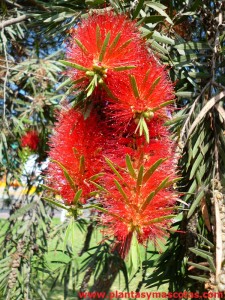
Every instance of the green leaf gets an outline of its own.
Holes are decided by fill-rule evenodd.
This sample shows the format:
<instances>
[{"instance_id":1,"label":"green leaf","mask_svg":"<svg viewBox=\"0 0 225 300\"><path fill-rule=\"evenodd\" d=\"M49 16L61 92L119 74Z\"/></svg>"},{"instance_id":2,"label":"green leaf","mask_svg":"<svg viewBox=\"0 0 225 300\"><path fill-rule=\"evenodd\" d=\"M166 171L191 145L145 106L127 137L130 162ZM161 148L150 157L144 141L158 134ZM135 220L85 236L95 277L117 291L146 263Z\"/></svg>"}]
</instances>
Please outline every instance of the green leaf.
<instances>
[{"instance_id":1,"label":"green leaf","mask_svg":"<svg viewBox=\"0 0 225 300\"><path fill-rule=\"evenodd\" d=\"M152 219L152 220L145 223L143 224L145 225L149 225L155 223L159 223L165 220L171 219L176 217L176 215L166 215L168 216L163 216L158 218Z\"/></svg>"},{"instance_id":2,"label":"green leaf","mask_svg":"<svg viewBox=\"0 0 225 300\"><path fill-rule=\"evenodd\" d=\"M166 13L164 10L166 9L166 6L162 5L161 3L148 1L146 5L151 8L155 10L162 16L166 17L166 19L168 23L173 24L173 22L170 18Z\"/></svg>"},{"instance_id":3,"label":"green leaf","mask_svg":"<svg viewBox=\"0 0 225 300\"><path fill-rule=\"evenodd\" d=\"M198 238L199 236L201 240L202 239L211 249L214 249L215 247L213 243L208 240L208 239L203 236L199 234L197 234Z\"/></svg>"},{"instance_id":4,"label":"green leaf","mask_svg":"<svg viewBox=\"0 0 225 300\"><path fill-rule=\"evenodd\" d=\"M114 178L114 182L118 190L124 199L126 204L129 205L129 200L127 196L119 182L115 179Z\"/></svg>"},{"instance_id":5,"label":"green leaf","mask_svg":"<svg viewBox=\"0 0 225 300\"><path fill-rule=\"evenodd\" d=\"M51 204L52 204L58 207L63 209L68 210L68 208L64 205L52 199L45 197L41 198L45 200Z\"/></svg>"},{"instance_id":6,"label":"green leaf","mask_svg":"<svg viewBox=\"0 0 225 300\"><path fill-rule=\"evenodd\" d=\"M145 138L148 144L150 142L149 131L148 127L146 123L145 119L144 117L141 125L143 129L145 137Z\"/></svg>"},{"instance_id":7,"label":"green leaf","mask_svg":"<svg viewBox=\"0 0 225 300\"><path fill-rule=\"evenodd\" d=\"M177 97L192 98L196 96L197 96L197 94L193 92L183 91L178 92L180 91L176 92L175 94Z\"/></svg>"},{"instance_id":8,"label":"green leaf","mask_svg":"<svg viewBox=\"0 0 225 300\"><path fill-rule=\"evenodd\" d=\"M128 40L121 45L117 50L118 54L119 53L130 44L133 39L130 39Z\"/></svg>"},{"instance_id":9,"label":"green leaf","mask_svg":"<svg viewBox=\"0 0 225 300\"><path fill-rule=\"evenodd\" d=\"M143 179L143 184L144 184L148 181L151 176L159 166L167 160L167 158L161 158L155 162L145 173Z\"/></svg>"},{"instance_id":10,"label":"green leaf","mask_svg":"<svg viewBox=\"0 0 225 300\"><path fill-rule=\"evenodd\" d=\"M76 38L74 38L74 39L76 43L85 54L88 54L88 50L86 48L83 44L84 43L82 43Z\"/></svg>"},{"instance_id":11,"label":"green leaf","mask_svg":"<svg viewBox=\"0 0 225 300\"><path fill-rule=\"evenodd\" d=\"M94 181L98 179L98 178L103 176L106 174L104 173L100 173L96 174L90 177L89 180Z\"/></svg>"},{"instance_id":12,"label":"green leaf","mask_svg":"<svg viewBox=\"0 0 225 300\"><path fill-rule=\"evenodd\" d=\"M106 36L101 49L99 57L99 61L102 62L103 59L108 45L110 39L111 33L110 31L109 31Z\"/></svg>"},{"instance_id":13,"label":"green leaf","mask_svg":"<svg viewBox=\"0 0 225 300\"><path fill-rule=\"evenodd\" d=\"M143 7L145 0L139 0L138 4L137 4L136 8L133 13L132 15L132 19L135 19L138 15L140 12L142 8L143 10Z\"/></svg>"},{"instance_id":14,"label":"green leaf","mask_svg":"<svg viewBox=\"0 0 225 300\"><path fill-rule=\"evenodd\" d=\"M198 194L198 195L194 201L193 202L188 212L187 218L190 218L200 203L200 202L204 196L204 193L205 195L203 188Z\"/></svg>"},{"instance_id":15,"label":"green leaf","mask_svg":"<svg viewBox=\"0 0 225 300\"><path fill-rule=\"evenodd\" d=\"M120 67L115 67L112 69L118 72L121 71L129 70L135 68L135 66L122 66Z\"/></svg>"},{"instance_id":16,"label":"green leaf","mask_svg":"<svg viewBox=\"0 0 225 300\"><path fill-rule=\"evenodd\" d=\"M207 282L208 281L208 277L198 276L188 275L188 277L196 280L202 282Z\"/></svg>"},{"instance_id":17,"label":"green leaf","mask_svg":"<svg viewBox=\"0 0 225 300\"><path fill-rule=\"evenodd\" d=\"M169 181L169 176L165 178L156 189L155 192L156 194L161 190L166 187Z\"/></svg>"},{"instance_id":18,"label":"green leaf","mask_svg":"<svg viewBox=\"0 0 225 300\"><path fill-rule=\"evenodd\" d=\"M114 166L113 162L109 159L105 157L106 162L115 174L120 180L124 181L123 177L121 176L119 172L118 172Z\"/></svg>"},{"instance_id":19,"label":"green leaf","mask_svg":"<svg viewBox=\"0 0 225 300\"><path fill-rule=\"evenodd\" d=\"M77 205L77 204L79 201L80 197L82 193L82 189L79 189L76 193L73 200L73 204L76 205Z\"/></svg>"},{"instance_id":20,"label":"green leaf","mask_svg":"<svg viewBox=\"0 0 225 300\"><path fill-rule=\"evenodd\" d=\"M130 85L131 83L133 93L136 98L140 98L139 92L138 89L136 80L134 75L131 75L129 76L130 80Z\"/></svg>"},{"instance_id":21,"label":"green leaf","mask_svg":"<svg viewBox=\"0 0 225 300\"><path fill-rule=\"evenodd\" d=\"M69 237L71 234L71 228L73 220L73 218L71 218L69 223L66 229L65 234L63 240L63 245L62 249L63 247L63 252L65 252L67 244Z\"/></svg>"},{"instance_id":22,"label":"green leaf","mask_svg":"<svg viewBox=\"0 0 225 300\"><path fill-rule=\"evenodd\" d=\"M189 250L198 256L199 256L206 259L211 258L212 258L212 253L211 253L207 251L201 250L203 249L198 249L191 247L190 246Z\"/></svg>"},{"instance_id":23,"label":"green leaf","mask_svg":"<svg viewBox=\"0 0 225 300\"><path fill-rule=\"evenodd\" d=\"M81 155L80 158L79 168L79 172L80 174L84 174L85 172L85 159L84 155Z\"/></svg>"},{"instance_id":24,"label":"green leaf","mask_svg":"<svg viewBox=\"0 0 225 300\"><path fill-rule=\"evenodd\" d=\"M152 191L141 206L139 210L140 212L144 211L154 197L155 195L155 191Z\"/></svg>"},{"instance_id":25,"label":"green leaf","mask_svg":"<svg viewBox=\"0 0 225 300\"><path fill-rule=\"evenodd\" d=\"M111 53L117 45L121 35L121 32L119 32L114 39L109 47L108 52Z\"/></svg>"},{"instance_id":26,"label":"green leaf","mask_svg":"<svg viewBox=\"0 0 225 300\"><path fill-rule=\"evenodd\" d=\"M105 188L95 182L91 180L88 181L94 185L94 186L98 188L99 192L100 191L108 192Z\"/></svg>"},{"instance_id":27,"label":"green leaf","mask_svg":"<svg viewBox=\"0 0 225 300\"><path fill-rule=\"evenodd\" d=\"M143 178L144 166L142 165L139 170L136 184L136 189L138 193L140 190L140 188L142 185Z\"/></svg>"},{"instance_id":28,"label":"green leaf","mask_svg":"<svg viewBox=\"0 0 225 300\"><path fill-rule=\"evenodd\" d=\"M156 31L155 30L152 36L153 39L158 42L165 44L174 45L175 41L174 43L174 40Z\"/></svg>"},{"instance_id":29,"label":"green leaf","mask_svg":"<svg viewBox=\"0 0 225 300\"><path fill-rule=\"evenodd\" d=\"M146 96L147 99L150 95L151 95L154 90L156 86L159 82L161 78L161 76L159 76L159 77L155 79L151 86L149 91Z\"/></svg>"},{"instance_id":30,"label":"green leaf","mask_svg":"<svg viewBox=\"0 0 225 300\"><path fill-rule=\"evenodd\" d=\"M207 267L200 264L193 263L191 262L187 262L187 264L201 270L210 272L211 271L210 268Z\"/></svg>"},{"instance_id":31,"label":"green leaf","mask_svg":"<svg viewBox=\"0 0 225 300\"><path fill-rule=\"evenodd\" d=\"M58 91L63 87L69 84L73 83L73 81L69 78L67 79L63 82L57 87L56 91Z\"/></svg>"},{"instance_id":32,"label":"green leaf","mask_svg":"<svg viewBox=\"0 0 225 300\"><path fill-rule=\"evenodd\" d=\"M196 158L191 169L191 172L189 177L190 181L194 176L196 172L196 171L199 167L204 157L203 157L202 153L199 153L198 157Z\"/></svg>"},{"instance_id":33,"label":"green leaf","mask_svg":"<svg viewBox=\"0 0 225 300\"><path fill-rule=\"evenodd\" d=\"M61 60L58 61L66 66L67 66L83 71L89 71L89 69L78 64L67 61Z\"/></svg>"},{"instance_id":34,"label":"green leaf","mask_svg":"<svg viewBox=\"0 0 225 300\"><path fill-rule=\"evenodd\" d=\"M130 175L135 179L137 178L135 177L137 177L134 169L132 164L130 156L127 154L126 155L126 165Z\"/></svg>"},{"instance_id":35,"label":"green leaf","mask_svg":"<svg viewBox=\"0 0 225 300\"><path fill-rule=\"evenodd\" d=\"M184 42L186 43L179 44L174 46L174 48L178 49L179 50L204 50L202 49L206 50L209 50L210 48L208 44L207 43L197 42Z\"/></svg>"},{"instance_id":36,"label":"green leaf","mask_svg":"<svg viewBox=\"0 0 225 300\"><path fill-rule=\"evenodd\" d=\"M208 256L207 255L207 260L211 269L212 273L216 274L214 273L216 273L216 268L212 257Z\"/></svg>"},{"instance_id":37,"label":"green leaf","mask_svg":"<svg viewBox=\"0 0 225 300\"><path fill-rule=\"evenodd\" d=\"M43 184L40 185L43 187L43 188L48 190L54 193L55 194L59 194L59 191L48 186Z\"/></svg>"},{"instance_id":38,"label":"green leaf","mask_svg":"<svg viewBox=\"0 0 225 300\"><path fill-rule=\"evenodd\" d=\"M57 164L63 171L64 175L71 187L76 193L77 191L77 187L75 185L73 180L69 174L66 168L59 162L55 160L51 160L52 162Z\"/></svg>"}]
</instances>

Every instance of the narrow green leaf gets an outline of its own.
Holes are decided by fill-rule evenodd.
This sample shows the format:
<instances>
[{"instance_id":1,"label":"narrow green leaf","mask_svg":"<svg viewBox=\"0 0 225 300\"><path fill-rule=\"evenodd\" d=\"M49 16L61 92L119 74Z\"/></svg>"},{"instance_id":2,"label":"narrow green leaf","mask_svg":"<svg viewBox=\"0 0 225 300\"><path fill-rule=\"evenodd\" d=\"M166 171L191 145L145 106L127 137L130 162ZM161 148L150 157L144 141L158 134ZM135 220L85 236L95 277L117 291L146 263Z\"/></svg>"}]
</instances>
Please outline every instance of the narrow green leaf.
<instances>
[{"instance_id":1,"label":"narrow green leaf","mask_svg":"<svg viewBox=\"0 0 225 300\"><path fill-rule=\"evenodd\" d=\"M172 45L176 44L175 43L174 40L163 34L156 31L154 31L152 37L153 39L154 37L154 40L163 44Z\"/></svg>"},{"instance_id":2,"label":"narrow green leaf","mask_svg":"<svg viewBox=\"0 0 225 300\"><path fill-rule=\"evenodd\" d=\"M143 178L144 166L142 165L139 170L137 179L136 186L137 191L140 191L140 188L142 185Z\"/></svg>"},{"instance_id":3,"label":"narrow green leaf","mask_svg":"<svg viewBox=\"0 0 225 300\"><path fill-rule=\"evenodd\" d=\"M126 155L126 165L130 175L135 179L137 178L135 177L137 177L134 169L132 164L130 156L127 154Z\"/></svg>"},{"instance_id":4,"label":"narrow green leaf","mask_svg":"<svg viewBox=\"0 0 225 300\"><path fill-rule=\"evenodd\" d=\"M118 190L124 199L126 204L130 205L129 204L128 197L127 196L119 182L115 179L114 178L114 182Z\"/></svg>"},{"instance_id":5,"label":"narrow green leaf","mask_svg":"<svg viewBox=\"0 0 225 300\"><path fill-rule=\"evenodd\" d=\"M195 42L184 42L186 43L179 44L174 46L174 48L178 49L179 50L203 50L201 49L209 50L210 48L208 44L207 43Z\"/></svg>"},{"instance_id":6,"label":"narrow green leaf","mask_svg":"<svg viewBox=\"0 0 225 300\"><path fill-rule=\"evenodd\" d=\"M136 98L140 98L138 89L136 80L134 75L131 75L129 76L130 80L130 85L131 83L133 93Z\"/></svg>"},{"instance_id":7,"label":"narrow green leaf","mask_svg":"<svg viewBox=\"0 0 225 300\"><path fill-rule=\"evenodd\" d=\"M187 262L187 264L196 268L202 270L210 272L211 271L210 268L207 267L200 264L193 263L191 262Z\"/></svg>"},{"instance_id":8,"label":"narrow green leaf","mask_svg":"<svg viewBox=\"0 0 225 300\"><path fill-rule=\"evenodd\" d=\"M207 259L208 262L212 272L213 273L215 274L216 272L216 268L213 260L212 257L208 256Z\"/></svg>"},{"instance_id":9,"label":"narrow green leaf","mask_svg":"<svg viewBox=\"0 0 225 300\"><path fill-rule=\"evenodd\" d=\"M82 189L79 189L76 193L73 200L73 204L76 205L77 205L77 204L79 201L80 197L82 193Z\"/></svg>"},{"instance_id":10,"label":"narrow green leaf","mask_svg":"<svg viewBox=\"0 0 225 300\"><path fill-rule=\"evenodd\" d=\"M132 39L128 40L121 45L118 49L117 52L119 53L131 43Z\"/></svg>"},{"instance_id":11,"label":"narrow green leaf","mask_svg":"<svg viewBox=\"0 0 225 300\"><path fill-rule=\"evenodd\" d=\"M91 96L91 95L93 92L95 88L95 83L96 73L90 83L86 89L87 93L87 97Z\"/></svg>"},{"instance_id":12,"label":"narrow green leaf","mask_svg":"<svg viewBox=\"0 0 225 300\"><path fill-rule=\"evenodd\" d=\"M111 53L117 45L121 35L121 32L119 32L114 39L109 47L108 52Z\"/></svg>"},{"instance_id":13,"label":"narrow green leaf","mask_svg":"<svg viewBox=\"0 0 225 300\"><path fill-rule=\"evenodd\" d=\"M89 71L89 69L78 64L67 61L61 60L58 61L66 66L67 66L83 71Z\"/></svg>"},{"instance_id":14,"label":"narrow green leaf","mask_svg":"<svg viewBox=\"0 0 225 300\"><path fill-rule=\"evenodd\" d=\"M63 252L65 252L67 243L69 238L71 234L71 231L73 219L71 218L69 223L66 229L65 234L63 240Z\"/></svg>"},{"instance_id":15,"label":"narrow green leaf","mask_svg":"<svg viewBox=\"0 0 225 300\"><path fill-rule=\"evenodd\" d=\"M116 169L114 166L113 162L109 159L105 157L106 162L115 174L120 180L124 181L123 178L120 174Z\"/></svg>"},{"instance_id":16,"label":"narrow green leaf","mask_svg":"<svg viewBox=\"0 0 225 300\"><path fill-rule=\"evenodd\" d=\"M198 256L199 256L206 259L211 258L212 258L212 253L211 253L207 251L201 250L203 249L198 249L191 247L190 246L189 250Z\"/></svg>"},{"instance_id":17,"label":"narrow green leaf","mask_svg":"<svg viewBox=\"0 0 225 300\"><path fill-rule=\"evenodd\" d=\"M144 2L146 1L143 0L139 0L138 4L137 4L136 8L133 13L132 15L132 19L135 19L137 17L141 10L141 9L145 8L142 6L144 6Z\"/></svg>"},{"instance_id":18,"label":"narrow green leaf","mask_svg":"<svg viewBox=\"0 0 225 300\"><path fill-rule=\"evenodd\" d=\"M98 179L98 178L103 176L106 174L104 173L100 173L96 174L90 177L89 180L94 181Z\"/></svg>"},{"instance_id":19,"label":"narrow green leaf","mask_svg":"<svg viewBox=\"0 0 225 300\"><path fill-rule=\"evenodd\" d=\"M73 180L69 174L66 168L59 162L55 160L50 160L53 162L57 164L63 171L64 175L66 178L72 189L76 192L77 192L77 187L75 185Z\"/></svg>"},{"instance_id":20,"label":"narrow green leaf","mask_svg":"<svg viewBox=\"0 0 225 300\"><path fill-rule=\"evenodd\" d=\"M64 205L60 203L55 201L55 200L45 197L41 198L45 200L51 204L52 204L58 207L63 209L68 210L68 208Z\"/></svg>"},{"instance_id":21,"label":"narrow green leaf","mask_svg":"<svg viewBox=\"0 0 225 300\"><path fill-rule=\"evenodd\" d=\"M150 142L149 131L147 124L145 120L145 118L143 118L143 120L142 125L145 137L145 138L148 144Z\"/></svg>"},{"instance_id":22,"label":"narrow green leaf","mask_svg":"<svg viewBox=\"0 0 225 300\"><path fill-rule=\"evenodd\" d=\"M59 194L59 191L48 186L43 184L40 185L43 187L43 188L48 190L54 193L55 194Z\"/></svg>"},{"instance_id":23,"label":"narrow green leaf","mask_svg":"<svg viewBox=\"0 0 225 300\"><path fill-rule=\"evenodd\" d=\"M80 174L84 174L85 170L85 160L84 155L81 155L80 157L79 168L79 172Z\"/></svg>"},{"instance_id":24,"label":"narrow green leaf","mask_svg":"<svg viewBox=\"0 0 225 300\"><path fill-rule=\"evenodd\" d=\"M201 240L202 239L211 249L214 249L215 247L213 243L208 240L208 239L203 236L199 234L197 234L198 238L199 236Z\"/></svg>"},{"instance_id":25,"label":"narrow green leaf","mask_svg":"<svg viewBox=\"0 0 225 300\"><path fill-rule=\"evenodd\" d=\"M156 189L155 191L155 195L156 194L161 190L166 187L169 181L169 176L165 178Z\"/></svg>"},{"instance_id":26,"label":"narrow green leaf","mask_svg":"<svg viewBox=\"0 0 225 300\"><path fill-rule=\"evenodd\" d=\"M98 188L98 190L106 192L108 192L105 188L95 182L91 180L88 181L94 185L94 186Z\"/></svg>"},{"instance_id":27,"label":"narrow green leaf","mask_svg":"<svg viewBox=\"0 0 225 300\"><path fill-rule=\"evenodd\" d=\"M115 67L112 69L118 72L121 71L129 70L135 68L135 66L122 66L120 67Z\"/></svg>"},{"instance_id":28,"label":"narrow green leaf","mask_svg":"<svg viewBox=\"0 0 225 300\"><path fill-rule=\"evenodd\" d=\"M176 217L176 215L166 215L168 216L164 216L157 218L151 220L151 221L144 223L144 225L149 225L155 223L159 223L165 220L171 219Z\"/></svg>"},{"instance_id":29,"label":"narrow green leaf","mask_svg":"<svg viewBox=\"0 0 225 300\"><path fill-rule=\"evenodd\" d=\"M208 279L207 277L199 276L188 275L188 277L196 280L201 282L205 282L209 280Z\"/></svg>"},{"instance_id":30,"label":"narrow green leaf","mask_svg":"<svg viewBox=\"0 0 225 300\"><path fill-rule=\"evenodd\" d=\"M202 153L199 153L198 157L196 158L191 169L191 172L189 177L190 181L194 176L202 161L204 157L203 157Z\"/></svg>"},{"instance_id":31,"label":"narrow green leaf","mask_svg":"<svg viewBox=\"0 0 225 300\"><path fill-rule=\"evenodd\" d=\"M56 91L58 91L63 87L69 84L73 83L73 81L69 78L67 79L63 82L57 87Z\"/></svg>"},{"instance_id":32,"label":"narrow green leaf","mask_svg":"<svg viewBox=\"0 0 225 300\"><path fill-rule=\"evenodd\" d=\"M142 87L144 87L145 86L147 81L149 77L149 75L151 70L149 69L146 73L142 83Z\"/></svg>"},{"instance_id":33,"label":"narrow green leaf","mask_svg":"<svg viewBox=\"0 0 225 300\"><path fill-rule=\"evenodd\" d=\"M168 23L173 24L173 22L164 10L166 9L166 7L160 3L151 1L148 1L146 5L151 8L157 11L161 16L165 16Z\"/></svg>"},{"instance_id":34,"label":"narrow green leaf","mask_svg":"<svg viewBox=\"0 0 225 300\"><path fill-rule=\"evenodd\" d=\"M147 99L152 93L159 82L161 78L161 76L159 76L159 77L155 79L150 88L146 96Z\"/></svg>"},{"instance_id":35,"label":"narrow green leaf","mask_svg":"<svg viewBox=\"0 0 225 300\"><path fill-rule=\"evenodd\" d=\"M173 103L174 103L174 100L169 100L171 101L167 101L161 104L157 107L153 109L152 108L152 112L154 112L160 109Z\"/></svg>"},{"instance_id":36,"label":"narrow green leaf","mask_svg":"<svg viewBox=\"0 0 225 300\"><path fill-rule=\"evenodd\" d=\"M76 43L85 54L88 54L88 50L86 48L83 44L84 43L82 43L76 38L74 38L74 39Z\"/></svg>"},{"instance_id":37,"label":"narrow green leaf","mask_svg":"<svg viewBox=\"0 0 225 300\"><path fill-rule=\"evenodd\" d=\"M155 162L145 173L143 178L143 182L144 184L148 181L151 176L159 166L167 160L167 158L161 158Z\"/></svg>"},{"instance_id":38,"label":"narrow green leaf","mask_svg":"<svg viewBox=\"0 0 225 300\"><path fill-rule=\"evenodd\" d=\"M190 218L200 203L200 202L204 196L204 193L205 195L203 188L198 194L198 195L193 202L190 208L188 213L187 218Z\"/></svg>"},{"instance_id":39,"label":"narrow green leaf","mask_svg":"<svg viewBox=\"0 0 225 300\"><path fill-rule=\"evenodd\" d=\"M140 208L140 212L144 211L154 197L155 195L155 191L152 191L141 206Z\"/></svg>"},{"instance_id":40,"label":"narrow green leaf","mask_svg":"<svg viewBox=\"0 0 225 300\"><path fill-rule=\"evenodd\" d=\"M99 57L99 61L102 62L103 59L108 45L110 39L111 33L110 31L109 31L106 36L101 49Z\"/></svg>"}]
</instances>

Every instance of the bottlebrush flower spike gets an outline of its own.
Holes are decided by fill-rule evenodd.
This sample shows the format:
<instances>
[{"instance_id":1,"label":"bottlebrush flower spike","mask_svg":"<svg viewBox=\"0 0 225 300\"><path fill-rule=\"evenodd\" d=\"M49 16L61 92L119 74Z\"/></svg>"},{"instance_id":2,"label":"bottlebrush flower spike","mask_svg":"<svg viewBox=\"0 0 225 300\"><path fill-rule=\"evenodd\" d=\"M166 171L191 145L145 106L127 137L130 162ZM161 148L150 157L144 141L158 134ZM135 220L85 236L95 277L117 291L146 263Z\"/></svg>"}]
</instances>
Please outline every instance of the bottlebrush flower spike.
<instances>
[{"instance_id":1,"label":"bottlebrush flower spike","mask_svg":"<svg viewBox=\"0 0 225 300\"><path fill-rule=\"evenodd\" d=\"M34 151L36 151L38 147L39 139L39 137L37 131L33 130L31 130L27 132L21 137L21 145L23 148L27 147Z\"/></svg>"},{"instance_id":2,"label":"bottlebrush flower spike","mask_svg":"<svg viewBox=\"0 0 225 300\"><path fill-rule=\"evenodd\" d=\"M101 175L103 158L101 154L104 143L103 137L99 129L96 115L92 114L90 116L86 121L81 113L73 109L69 109L60 113L55 129L55 132L50 140L50 148L49 156L52 161L49 166L48 173L48 185L59 193L66 203L67 204L74 204L74 198L77 192L81 190L80 201L84 203L89 196L90 198L95 189L95 188L91 181L98 180Z\"/></svg>"},{"instance_id":3,"label":"bottlebrush flower spike","mask_svg":"<svg viewBox=\"0 0 225 300\"><path fill-rule=\"evenodd\" d=\"M116 85L118 86L110 85L108 86L118 100L109 99L110 104L105 111L109 118L113 119L116 127L126 129L130 124L135 123L136 127L135 133L138 129L140 134L140 135L145 134L147 142L149 142L149 132L147 123L154 117L167 118L166 114L165 106L169 105L174 98L174 93L172 84L169 80L164 68L154 59L152 58L149 65L142 68L139 68L134 71L134 75L130 75L130 80L129 84Z\"/></svg>"},{"instance_id":4,"label":"bottlebrush flower spike","mask_svg":"<svg viewBox=\"0 0 225 300\"><path fill-rule=\"evenodd\" d=\"M120 245L120 255L124 258L129 251L133 233L137 236L138 241L143 244L148 238L156 243L158 239L162 239L165 235L165 231L169 226L174 215L172 215L173 210L173 206L176 200L176 195L170 188L176 180L174 177L174 172L173 163L169 162L170 168L170 173L168 176L168 164L166 173L164 170L165 159L160 159L150 166L146 167L143 160L143 164L137 169L131 158L127 154L126 159L127 170L118 171L113 163L107 159L108 164L110 165L115 175L113 179L114 183L113 186L111 178L105 186L108 191L108 193L102 202L105 212L102 217L103 224L106 225L108 234L114 235Z\"/></svg>"},{"instance_id":5,"label":"bottlebrush flower spike","mask_svg":"<svg viewBox=\"0 0 225 300\"><path fill-rule=\"evenodd\" d=\"M67 55L68 61L60 61L71 68L68 73L72 80L77 86L87 90L87 96L91 95L96 86L103 84L107 90L108 83L110 82L115 85L118 80L122 81L127 80L126 76L130 69L143 64L142 53L148 53L144 46L143 41L137 27L135 22L127 19L125 15L115 15L112 11L99 14L92 14L87 19L82 21L81 25L72 30L71 38L69 39L67 49L68 53Z\"/></svg>"}]
</instances>

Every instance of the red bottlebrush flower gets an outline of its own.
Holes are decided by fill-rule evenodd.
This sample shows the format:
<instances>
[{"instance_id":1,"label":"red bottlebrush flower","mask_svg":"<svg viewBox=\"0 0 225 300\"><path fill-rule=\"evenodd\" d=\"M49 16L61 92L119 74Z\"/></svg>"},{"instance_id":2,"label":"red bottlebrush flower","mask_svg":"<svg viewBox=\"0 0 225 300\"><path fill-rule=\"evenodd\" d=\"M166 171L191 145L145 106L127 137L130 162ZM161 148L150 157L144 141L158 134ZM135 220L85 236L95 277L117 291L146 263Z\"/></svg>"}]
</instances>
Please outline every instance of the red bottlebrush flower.
<instances>
[{"instance_id":1,"label":"red bottlebrush flower","mask_svg":"<svg viewBox=\"0 0 225 300\"><path fill-rule=\"evenodd\" d=\"M165 235L165 231L170 224L170 219L172 218L173 206L177 196L168 188L173 184L174 175L173 166L170 162L171 172L170 176L165 176L163 163L163 159L158 165L154 164L147 168L143 165L138 169L135 168L130 158L127 155L127 171L119 172L114 178L114 186L112 180L108 180L110 184L106 186L108 193L102 203L107 212L102 217L103 224L107 226L107 233L115 236L117 243L121 245L120 249L120 253L123 258L128 254L133 233L136 234L139 242L143 244L148 238L157 243L157 239L162 239Z\"/></svg>"},{"instance_id":2,"label":"red bottlebrush flower","mask_svg":"<svg viewBox=\"0 0 225 300\"><path fill-rule=\"evenodd\" d=\"M167 117L167 113L164 107L169 104L168 102L174 99L173 86L169 80L164 68L156 60L152 58L149 65L135 70L134 75L130 75L130 80L129 84L125 84L114 86L113 84L108 86L118 100L109 99L110 104L108 106L105 110L108 117L114 120L115 128L119 128L125 130L132 124L136 124L135 128L139 130L141 135L142 133L148 134L146 131L147 123L154 117L165 119Z\"/></svg>"},{"instance_id":3,"label":"red bottlebrush flower","mask_svg":"<svg viewBox=\"0 0 225 300\"><path fill-rule=\"evenodd\" d=\"M27 132L21 137L21 146L24 147L22 148L27 147L34 151L37 150L39 141L39 137L37 131L33 130L31 130Z\"/></svg>"},{"instance_id":4,"label":"red bottlebrush flower","mask_svg":"<svg viewBox=\"0 0 225 300\"><path fill-rule=\"evenodd\" d=\"M87 19L82 21L81 25L73 29L67 48L68 52L67 56L69 61L63 63L72 67L68 72L69 76L71 76L72 81L76 82L77 86L88 90L88 96L92 93L96 86L105 83L107 86L110 82L114 84L118 81L127 80L127 70L143 65L144 59L142 59L144 52L146 56L147 51L144 44L135 22L127 19L126 15L116 15L112 12L106 12L102 14L92 14Z\"/></svg>"},{"instance_id":5,"label":"red bottlebrush flower","mask_svg":"<svg viewBox=\"0 0 225 300\"><path fill-rule=\"evenodd\" d=\"M101 172L102 172L103 159L101 155L104 143L103 137L97 123L97 116L92 113L86 121L81 113L73 109L69 109L60 113L55 129L55 132L50 140L50 145L51 149L48 156L54 161L50 163L48 171L48 182L49 186L58 191L58 192L67 204L72 204L74 199L75 193L80 189L82 189L81 202L85 202L86 200L95 189L94 185L90 181L90 179L95 180L91 177ZM62 167L63 166L73 182L72 187Z\"/></svg>"}]
</instances>

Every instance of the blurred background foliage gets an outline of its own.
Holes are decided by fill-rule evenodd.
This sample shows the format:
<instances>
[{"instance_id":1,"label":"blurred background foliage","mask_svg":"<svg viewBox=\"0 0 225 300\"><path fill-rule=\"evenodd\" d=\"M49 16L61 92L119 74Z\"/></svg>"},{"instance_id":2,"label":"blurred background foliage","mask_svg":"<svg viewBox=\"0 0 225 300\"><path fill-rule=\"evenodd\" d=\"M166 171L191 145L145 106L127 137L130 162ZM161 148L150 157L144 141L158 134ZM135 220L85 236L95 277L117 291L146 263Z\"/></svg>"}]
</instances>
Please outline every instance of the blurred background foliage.
<instances>
[{"instance_id":1,"label":"blurred background foliage","mask_svg":"<svg viewBox=\"0 0 225 300\"><path fill-rule=\"evenodd\" d=\"M132 1L106 0L57 0L45 1L31 0L21 1L1 0L0 5L0 154L1 227L0 236L0 299L75 299L77 291L120 289L140 290L183 291L225 291L224 255L225 251L225 214L224 191L225 139L224 134L225 58L225 2L213 0L161 0L150 1L138 0ZM47 158L48 142L60 104L63 100L76 101L85 96L73 93L71 87L65 82L64 67L57 61L65 56L65 41L72 28L92 11L112 8L119 13L124 13L138 22L140 29L150 48L167 67L175 87L177 99L173 118L166 123L171 129L171 134L177 142L178 171L182 179L177 185L183 204L183 209L179 211L166 245L159 254L150 243L137 258L136 247L132 252L132 257L126 263L109 251L110 240L100 243L102 234L96 229L96 216L92 215L87 218L81 218L75 222L72 218L68 218L62 223L58 220L59 213L42 199L43 195L51 196L51 192L46 192L42 187ZM39 133L40 139L38 150L34 153L21 148L20 138L28 130L35 130ZM106 279L102 287L101 281L103 277ZM54 290L58 291L56 296Z\"/></svg>"}]
</instances>

